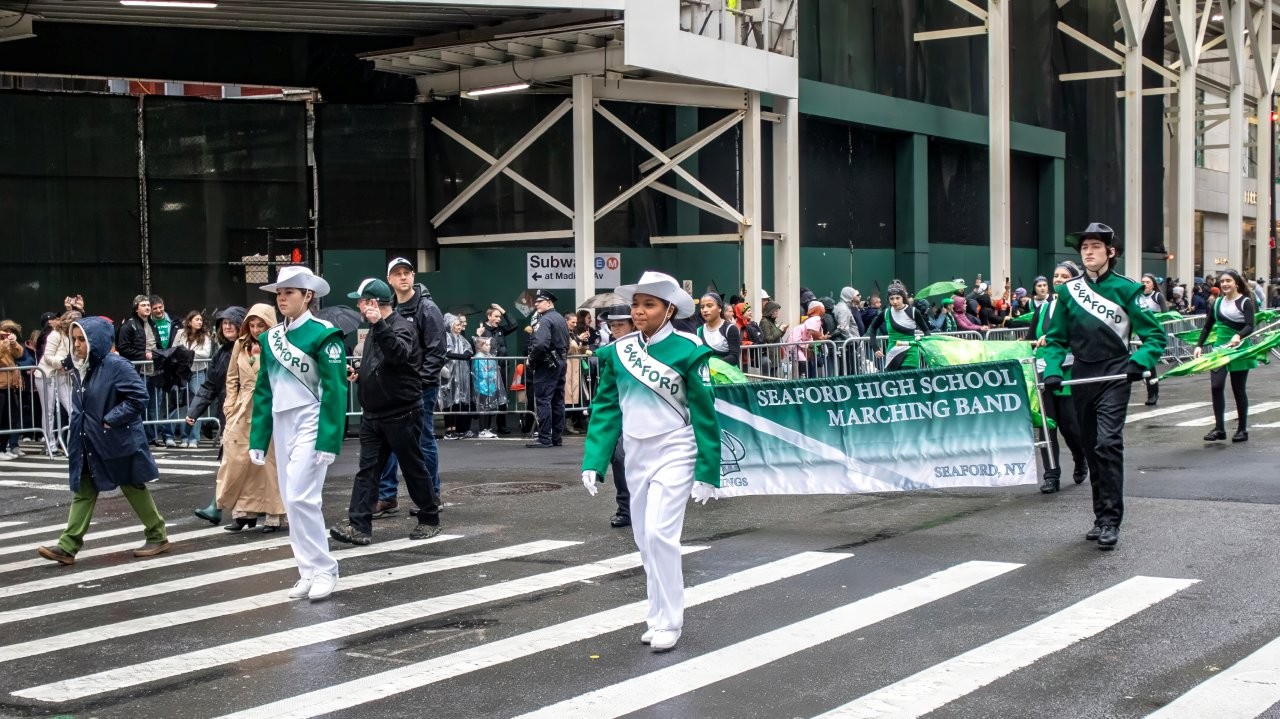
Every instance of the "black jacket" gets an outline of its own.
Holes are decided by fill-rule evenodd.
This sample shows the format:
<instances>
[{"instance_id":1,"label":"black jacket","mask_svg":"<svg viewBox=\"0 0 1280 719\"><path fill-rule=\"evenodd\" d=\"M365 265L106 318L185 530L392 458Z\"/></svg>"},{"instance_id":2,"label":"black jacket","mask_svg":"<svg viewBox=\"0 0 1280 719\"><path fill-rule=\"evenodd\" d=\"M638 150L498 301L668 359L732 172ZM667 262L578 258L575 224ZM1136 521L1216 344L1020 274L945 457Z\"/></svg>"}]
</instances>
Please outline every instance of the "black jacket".
<instances>
[{"instance_id":1,"label":"black jacket","mask_svg":"<svg viewBox=\"0 0 1280 719\"><path fill-rule=\"evenodd\" d=\"M517 324L504 312L496 326L491 326L486 323L482 325L484 335L477 335L490 338L490 354L496 357L509 357L508 352L515 348L507 346L507 337L514 334L519 330Z\"/></svg>"},{"instance_id":2,"label":"black jacket","mask_svg":"<svg viewBox=\"0 0 1280 719\"><path fill-rule=\"evenodd\" d=\"M566 366L569 343L569 331L563 315L554 310L541 315L529 343L529 369L539 377L550 375L556 375Z\"/></svg>"},{"instance_id":3,"label":"black jacket","mask_svg":"<svg viewBox=\"0 0 1280 719\"><path fill-rule=\"evenodd\" d=\"M146 361L146 329L143 321L136 313L132 313L129 317L122 322L116 338L116 349L120 356L132 362ZM153 334L158 337L158 332L153 321L148 317L145 321L149 325Z\"/></svg>"},{"instance_id":4,"label":"black jacket","mask_svg":"<svg viewBox=\"0 0 1280 719\"><path fill-rule=\"evenodd\" d=\"M393 312L389 316L372 325L364 347L358 370L358 385L359 399L365 416L374 419L398 416L422 406L422 379L419 371L422 356L418 333L411 321Z\"/></svg>"},{"instance_id":5,"label":"black jacket","mask_svg":"<svg viewBox=\"0 0 1280 719\"><path fill-rule=\"evenodd\" d=\"M219 337L219 346L210 361L206 371L205 379L189 407L187 417L200 418L212 404L215 409L215 413L220 427L225 426L224 405L226 389L226 377L234 342L224 342L218 329L222 320L227 320L237 327L243 324L246 313L245 307L231 306L214 316L214 325Z\"/></svg>"},{"instance_id":6,"label":"black jacket","mask_svg":"<svg viewBox=\"0 0 1280 719\"><path fill-rule=\"evenodd\" d=\"M447 329L444 325L443 315L424 285L416 284L414 297L403 303L397 303L393 298L393 307L398 315L409 321L415 330L421 359L414 364L418 365L422 388L438 386L440 382L440 372L445 363L446 339Z\"/></svg>"}]
</instances>

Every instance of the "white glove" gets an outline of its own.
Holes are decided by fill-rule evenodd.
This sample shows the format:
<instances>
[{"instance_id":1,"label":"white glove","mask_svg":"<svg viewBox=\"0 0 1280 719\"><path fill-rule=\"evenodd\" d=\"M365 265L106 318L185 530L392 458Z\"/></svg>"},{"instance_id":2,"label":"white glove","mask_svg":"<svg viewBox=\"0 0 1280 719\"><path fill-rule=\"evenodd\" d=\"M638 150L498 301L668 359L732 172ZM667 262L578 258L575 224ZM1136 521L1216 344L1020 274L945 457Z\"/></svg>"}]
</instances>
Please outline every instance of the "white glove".
<instances>
[{"instance_id":1,"label":"white glove","mask_svg":"<svg viewBox=\"0 0 1280 719\"><path fill-rule=\"evenodd\" d=\"M699 503L705 506L710 499L714 498L714 488L707 484L702 482L695 481L691 494L691 498L695 503Z\"/></svg>"},{"instance_id":2,"label":"white glove","mask_svg":"<svg viewBox=\"0 0 1280 719\"><path fill-rule=\"evenodd\" d=\"M336 454L327 452L317 452L315 456L315 465L320 466L330 466L336 459Z\"/></svg>"},{"instance_id":3,"label":"white glove","mask_svg":"<svg viewBox=\"0 0 1280 719\"><path fill-rule=\"evenodd\" d=\"M594 470L586 470L582 472L581 481L588 492L592 497L596 496L598 491L596 486L597 482L602 481L598 472Z\"/></svg>"},{"instance_id":4,"label":"white glove","mask_svg":"<svg viewBox=\"0 0 1280 719\"><path fill-rule=\"evenodd\" d=\"M251 463L258 466L265 465L266 461L264 450L254 449L250 449L248 453Z\"/></svg>"}]
</instances>

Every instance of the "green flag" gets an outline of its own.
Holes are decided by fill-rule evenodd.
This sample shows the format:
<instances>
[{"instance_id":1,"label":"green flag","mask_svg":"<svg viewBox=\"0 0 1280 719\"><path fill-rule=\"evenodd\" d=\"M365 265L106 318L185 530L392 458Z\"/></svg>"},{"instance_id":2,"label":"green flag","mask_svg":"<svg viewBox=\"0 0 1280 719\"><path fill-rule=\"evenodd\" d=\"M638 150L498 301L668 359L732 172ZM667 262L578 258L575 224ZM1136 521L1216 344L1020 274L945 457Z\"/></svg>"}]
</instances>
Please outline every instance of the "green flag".
<instances>
[{"instance_id":1,"label":"green flag","mask_svg":"<svg viewBox=\"0 0 1280 719\"><path fill-rule=\"evenodd\" d=\"M709 361L708 365L713 385L739 384L746 383L750 381L740 369L729 364L713 356Z\"/></svg>"},{"instance_id":2,"label":"green flag","mask_svg":"<svg viewBox=\"0 0 1280 719\"><path fill-rule=\"evenodd\" d=\"M997 341L969 340L943 335L924 336L912 343L920 348L924 366L948 366L1005 360L1019 360L1032 359L1034 355L1031 343L1027 341ZM1025 362L1021 364L1028 388L1028 397L1034 427L1042 426L1042 418L1036 386L1036 368L1034 362ZM1056 423L1050 418L1043 418L1049 429L1056 428Z\"/></svg>"},{"instance_id":3,"label":"green flag","mask_svg":"<svg viewBox=\"0 0 1280 719\"><path fill-rule=\"evenodd\" d=\"M1180 312L1175 310L1173 311L1167 311L1154 314L1156 320L1161 323L1186 319Z\"/></svg>"},{"instance_id":4,"label":"green flag","mask_svg":"<svg viewBox=\"0 0 1280 719\"><path fill-rule=\"evenodd\" d=\"M1272 331L1261 336L1261 341L1243 344L1233 349L1221 348L1175 367L1164 373L1160 378L1186 376L1211 371L1227 366L1236 360L1246 359L1269 363L1269 351L1280 346L1280 331Z\"/></svg>"}]
</instances>

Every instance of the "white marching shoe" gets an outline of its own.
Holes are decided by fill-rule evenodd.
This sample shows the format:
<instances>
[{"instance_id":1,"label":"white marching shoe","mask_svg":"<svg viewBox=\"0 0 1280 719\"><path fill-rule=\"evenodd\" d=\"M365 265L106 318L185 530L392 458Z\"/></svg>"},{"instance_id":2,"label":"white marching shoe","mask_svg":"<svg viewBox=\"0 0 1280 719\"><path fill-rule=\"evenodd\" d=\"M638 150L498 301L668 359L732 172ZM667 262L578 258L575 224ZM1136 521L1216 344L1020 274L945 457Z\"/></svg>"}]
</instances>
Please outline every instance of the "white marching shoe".
<instances>
[{"instance_id":1,"label":"white marching shoe","mask_svg":"<svg viewBox=\"0 0 1280 719\"><path fill-rule=\"evenodd\" d=\"M302 599L308 597L312 586L312 579L308 578L303 578L298 580L295 584L289 591L287 595L289 599Z\"/></svg>"},{"instance_id":2,"label":"white marching shoe","mask_svg":"<svg viewBox=\"0 0 1280 719\"><path fill-rule=\"evenodd\" d=\"M327 599L335 589L338 578L337 574L321 573L313 576L310 590L307 596L312 602Z\"/></svg>"},{"instance_id":3,"label":"white marching shoe","mask_svg":"<svg viewBox=\"0 0 1280 719\"><path fill-rule=\"evenodd\" d=\"M681 630L654 630L654 631L649 643L653 651L658 652L667 651L675 647L681 635Z\"/></svg>"},{"instance_id":4,"label":"white marching shoe","mask_svg":"<svg viewBox=\"0 0 1280 719\"><path fill-rule=\"evenodd\" d=\"M656 631L654 628L650 627L645 630L642 634L640 640L642 644L649 645L651 642Z\"/></svg>"}]
</instances>

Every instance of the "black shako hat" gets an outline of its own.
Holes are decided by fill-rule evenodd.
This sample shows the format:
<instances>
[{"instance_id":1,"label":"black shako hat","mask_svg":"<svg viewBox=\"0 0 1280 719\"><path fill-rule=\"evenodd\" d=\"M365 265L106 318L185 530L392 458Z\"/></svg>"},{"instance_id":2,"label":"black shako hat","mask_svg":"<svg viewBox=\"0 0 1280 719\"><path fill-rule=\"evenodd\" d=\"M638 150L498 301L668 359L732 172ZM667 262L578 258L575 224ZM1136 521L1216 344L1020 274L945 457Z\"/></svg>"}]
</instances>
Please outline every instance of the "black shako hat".
<instances>
[{"instance_id":1,"label":"black shako hat","mask_svg":"<svg viewBox=\"0 0 1280 719\"><path fill-rule=\"evenodd\" d=\"M545 300L554 303L558 301L556 295L544 289L540 289L535 293L534 300L535 302Z\"/></svg>"},{"instance_id":2,"label":"black shako hat","mask_svg":"<svg viewBox=\"0 0 1280 719\"><path fill-rule=\"evenodd\" d=\"M1108 246L1115 248L1117 257L1123 253L1124 246L1117 241L1114 230L1104 223L1092 222L1084 230L1068 234L1066 238L1066 246L1079 250L1082 241L1086 239L1098 239Z\"/></svg>"}]
</instances>

